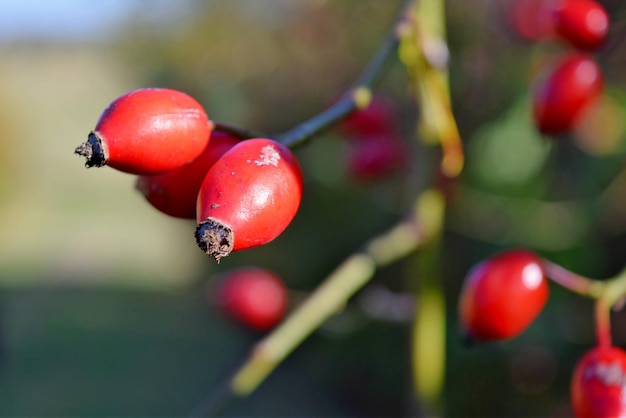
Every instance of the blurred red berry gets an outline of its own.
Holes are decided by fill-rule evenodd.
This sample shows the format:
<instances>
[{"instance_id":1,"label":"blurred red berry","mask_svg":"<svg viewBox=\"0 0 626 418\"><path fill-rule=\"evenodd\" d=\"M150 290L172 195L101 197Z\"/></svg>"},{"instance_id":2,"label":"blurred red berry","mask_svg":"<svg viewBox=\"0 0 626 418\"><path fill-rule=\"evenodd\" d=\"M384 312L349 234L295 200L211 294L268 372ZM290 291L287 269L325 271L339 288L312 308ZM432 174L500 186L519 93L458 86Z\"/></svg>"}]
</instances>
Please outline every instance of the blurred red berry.
<instances>
[{"instance_id":1,"label":"blurred red berry","mask_svg":"<svg viewBox=\"0 0 626 418\"><path fill-rule=\"evenodd\" d=\"M407 150L402 140L395 135L390 133L385 134L371 135L356 138L348 144L347 167L349 176L357 180L361 180L365 181L378 179L397 172L405 167L406 163Z\"/></svg>"},{"instance_id":2,"label":"blurred red berry","mask_svg":"<svg viewBox=\"0 0 626 418\"><path fill-rule=\"evenodd\" d=\"M509 0L506 6L506 18L511 28L520 36L531 41L537 41L551 39L554 35L554 19L552 13L552 6L553 0Z\"/></svg>"},{"instance_id":3,"label":"blurred red berry","mask_svg":"<svg viewBox=\"0 0 626 418\"><path fill-rule=\"evenodd\" d=\"M524 250L509 250L496 255L478 264L470 271L465 279L459 302L459 313L461 322L470 338L483 341L508 339L519 335L530 325L542 310L548 299L549 289L540 260L534 253Z\"/></svg>"},{"instance_id":4,"label":"blurred red berry","mask_svg":"<svg viewBox=\"0 0 626 418\"><path fill-rule=\"evenodd\" d=\"M161 174L139 176L137 180L137 188L154 208L168 215L181 218L190 219L196 219L196 211L197 197L203 180L212 165L228 150L241 141L241 139L222 131L214 131L211 135L211 139L200 156L189 163L177 169Z\"/></svg>"},{"instance_id":5,"label":"blurred red berry","mask_svg":"<svg viewBox=\"0 0 626 418\"><path fill-rule=\"evenodd\" d=\"M383 134L393 132L395 128L394 121L396 118L396 111L391 100L385 97L379 96L375 96L371 101L368 107L364 109L357 109L344 119L339 126L342 133L349 138L355 136L365 136Z\"/></svg>"},{"instance_id":6,"label":"blurred red berry","mask_svg":"<svg viewBox=\"0 0 626 418\"><path fill-rule=\"evenodd\" d=\"M104 110L94 130L90 133L87 141L76 148L75 153L87 158L86 167L107 165L118 170L134 174L156 174L178 168L199 156L205 148L210 138L212 126L203 108L195 99L184 93L174 90L162 88L144 88L127 93L116 99Z\"/></svg>"},{"instance_id":7,"label":"blurred red berry","mask_svg":"<svg viewBox=\"0 0 626 418\"><path fill-rule=\"evenodd\" d=\"M579 361L574 371L571 383L571 398L575 416L579 418L591 418L622 417L626 416L626 351L619 348L610 346L606 347L597 346L586 353Z\"/></svg>"},{"instance_id":8,"label":"blurred red berry","mask_svg":"<svg viewBox=\"0 0 626 418\"><path fill-rule=\"evenodd\" d=\"M224 312L253 329L263 331L271 328L281 321L285 313L287 304L287 290L282 280L272 272L264 269L253 267L243 267L224 273L221 277L217 294L217 303Z\"/></svg>"},{"instance_id":9,"label":"blurred red berry","mask_svg":"<svg viewBox=\"0 0 626 418\"><path fill-rule=\"evenodd\" d=\"M278 142L269 139L257 138L243 141L228 150L209 170L202 183L198 197L196 214L197 222L196 239L199 246L208 255L218 260L234 251L260 246L273 240L288 226L298 210L302 195L303 181L299 163L290 150Z\"/></svg>"},{"instance_id":10,"label":"blurred red berry","mask_svg":"<svg viewBox=\"0 0 626 418\"><path fill-rule=\"evenodd\" d=\"M540 80L535 86L533 93L533 111L535 123L540 132L550 135L556 135L570 131L575 125L586 109L602 94L604 82L601 70L591 56L579 53L573 53L565 56L559 61L546 78Z\"/></svg>"},{"instance_id":11,"label":"blurred red berry","mask_svg":"<svg viewBox=\"0 0 626 418\"><path fill-rule=\"evenodd\" d=\"M608 33L609 27L609 17L605 10L598 2L591 0L560 0L557 4L554 12L555 18L556 32L561 38L575 47L584 50L594 50L599 48L604 42Z\"/></svg>"}]
</instances>

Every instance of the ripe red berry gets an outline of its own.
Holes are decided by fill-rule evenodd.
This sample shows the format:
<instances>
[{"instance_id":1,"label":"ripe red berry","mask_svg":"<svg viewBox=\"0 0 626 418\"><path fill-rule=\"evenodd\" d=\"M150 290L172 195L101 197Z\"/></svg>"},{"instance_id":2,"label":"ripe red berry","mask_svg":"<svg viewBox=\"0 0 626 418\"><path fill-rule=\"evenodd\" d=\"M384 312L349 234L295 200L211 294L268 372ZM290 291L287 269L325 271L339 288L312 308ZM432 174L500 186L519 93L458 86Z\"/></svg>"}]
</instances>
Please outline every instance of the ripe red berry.
<instances>
[{"instance_id":1,"label":"ripe red berry","mask_svg":"<svg viewBox=\"0 0 626 418\"><path fill-rule=\"evenodd\" d=\"M540 260L534 253L524 250L510 250L496 255L478 264L470 271L465 279L459 303L459 312L461 321L470 338L487 341L508 339L517 336L527 328L541 311L548 299L549 289Z\"/></svg>"},{"instance_id":2,"label":"ripe red berry","mask_svg":"<svg viewBox=\"0 0 626 418\"><path fill-rule=\"evenodd\" d=\"M224 154L211 168L204 179L198 196L196 240L200 248L207 254L218 260L234 251L260 246L273 240L286 228L296 214L301 200L303 183L301 170L298 162L291 152L283 145L270 139L257 138L240 142Z\"/></svg>"},{"instance_id":3,"label":"ripe red berry","mask_svg":"<svg viewBox=\"0 0 626 418\"><path fill-rule=\"evenodd\" d=\"M585 50L594 50L599 48L605 41L609 28L609 18L604 8L598 2L591 0L560 0L557 5L554 12L556 33L564 40L577 48Z\"/></svg>"},{"instance_id":4,"label":"ripe red berry","mask_svg":"<svg viewBox=\"0 0 626 418\"><path fill-rule=\"evenodd\" d=\"M575 416L579 418L589 418L622 417L626 416L626 351L616 347L608 346L597 346L586 353L579 361L575 369L571 383L571 397Z\"/></svg>"},{"instance_id":5,"label":"ripe red berry","mask_svg":"<svg viewBox=\"0 0 626 418\"><path fill-rule=\"evenodd\" d=\"M196 100L184 93L175 90L160 88L145 88L129 92L116 99L104 110L94 130L90 133L87 141L76 148L74 152L87 158L86 167L107 165L118 170L134 174L155 174L178 168L196 158L204 149L209 141L212 125L202 107Z\"/></svg>"},{"instance_id":6,"label":"ripe red berry","mask_svg":"<svg viewBox=\"0 0 626 418\"><path fill-rule=\"evenodd\" d=\"M584 54L577 53L568 55L562 59L548 76L537 84L533 92L533 110L536 127L543 133L553 135L560 134L571 130L587 108L601 95L603 88L603 77L600 68L592 58Z\"/></svg>"},{"instance_id":7,"label":"ripe red berry","mask_svg":"<svg viewBox=\"0 0 626 418\"><path fill-rule=\"evenodd\" d=\"M348 144L347 167L348 173L353 179L366 181L377 179L391 174L400 170L405 167L407 151L401 139L391 133L371 135L361 137L352 141Z\"/></svg>"},{"instance_id":8,"label":"ripe red berry","mask_svg":"<svg viewBox=\"0 0 626 418\"><path fill-rule=\"evenodd\" d=\"M225 273L222 275L217 294L217 303L224 312L253 329L262 331L272 328L283 318L287 303L287 290L282 280L272 272L264 269L252 267L243 267Z\"/></svg>"},{"instance_id":9,"label":"ripe red berry","mask_svg":"<svg viewBox=\"0 0 626 418\"><path fill-rule=\"evenodd\" d=\"M339 126L342 133L350 137L353 136L374 135L392 132L394 128L393 123L396 112L392 103L390 100L381 96L376 96L371 101L369 105L364 109L357 109L344 119Z\"/></svg>"},{"instance_id":10,"label":"ripe red berry","mask_svg":"<svg viewBox=\"0 0 626 418\"><path fill-rule=\"evenodd\" d=\"M161 174L139 176L137 180L137 189L143 194L150 204L158 210L168 215L181 218L196 219L196 211L197 197L203 180L212 165L228 150L241 141L239 137L220 131L213 131L211 135L211 139L200 156L189 163L177 169Z\"/></svg>"}]
</instances>

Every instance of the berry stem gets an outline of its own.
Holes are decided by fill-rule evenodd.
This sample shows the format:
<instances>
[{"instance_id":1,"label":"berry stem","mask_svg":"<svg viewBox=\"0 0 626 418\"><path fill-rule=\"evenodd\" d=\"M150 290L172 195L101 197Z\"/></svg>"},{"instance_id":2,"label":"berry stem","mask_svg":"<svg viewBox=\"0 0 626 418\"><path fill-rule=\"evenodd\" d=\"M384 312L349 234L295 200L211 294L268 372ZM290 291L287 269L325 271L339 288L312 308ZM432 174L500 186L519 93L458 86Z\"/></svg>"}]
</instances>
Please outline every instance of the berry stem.
<instances>
[{"instance_id":1,"label":"berry stem","mask_svg":"<svg viewBox=\"0 0 626 418\"><path fill-rule=\"evenodd\" d=\"M275 368L303 341L326 320L341 309L349 298L372 278L377 268L390 264L411 254L417 249L430 243L440 232L443 226L444 210L444 199L438 191L427 190L417 198L414 211L384 233L367 241L361 250L352 254L340 264L304 302L277 328L253 347L248 358L230 379L227 386L223 387L196 411L195 416L214 416L235 398L247 396L256 389Z\"/></svg>"},{"instance_id":2,"label":"berry stem","mask_svg":"<svg viewBox=\"0 0 626 418\"><path fill-rule=\"evenodd\" d=\"M430 144L439 144L443 152L441 163L441 170L447 177L455 177L460 174L464 164L464 152L458 127L452 111L447 66L449 55L446 39L445 0L420 0L399 30L399 56L404 65L411 80L411 86L420 110L419 128L421 139Z\"/></svg>"},{"instance_id":3,"label":"berry stem","mask_svg":"<svg viewBox=\"0 0 626 418\"><path fill-rule=\"evenodd\" d=\"M611 307L606 297L601 297L596 301L595 310L595 319L597 342L598 346L607 347L611 346L611 332L610 315Z\"/></svg>"},{"instance_id":4,"label":"berry stem","mask_svg":"<svg viewBox=\"0 0 626 418\"><path fill-rule=\"evenodd\" d=\"M570 271L561 266L554 263L546 259L542 259L542 263L547 276L550 279L561 286L575 293L592 298L597 299L604 293L605 283L601 281L590 279Z\"/></svg>"},{"instance_id":5,"label":"berry stem","mask_svg":"<svg viewBox=\"0 0 626 418\"><path fill-rule=\"evenodd\" d=\"M543 259L542 262L547 276L556 283L573 292L596 300L595 305L595 318L597 341L598 345L603 346L610 346L612 342L610 317L611 309L621 308L620 302L626 297L626 268L612 278L602 281L590 279L572 272L558 265L547 260Z\"/></svg>"},{"instance_id":6,"label":"berry stem","mask_svg":"<svg viewBox=\"0 0 626 418\"><path fill-rule=\"evenodd\" d=\"M260 138L268 138L270 137L266 134L237 126L220 122L214 122L214 130L217 130L231 134L236 137L243 139Z\"/></svg>"},{"instance_id":7,"label":"berry stem","mask_svg":"<svg viewBox=\"0 0 626 418\"><path fill-rule=\"evenodd\" d=\"M618 309L622 307L620 301L623 301L626 294L626 268L615 276L607 280L604 284L603 290L596 302L596 307L595 316L598 345L607 346L611 346L611 330L610 315L612 309Z\"/></svg>"},{"instance_id":8,"label":"berry stem","mask_svg":"<svg viewBox=\"0 0 626 418\"><path fill-rule=\"evenodd\" d=\"M441 237L439 236L426 247L411 257L415 260L408 263L409 267L407 278L411 281L410 286L414 288L414 295L417 307L411 331L411 351L414 392L417 397L426 416L442 415L441 406L438 402L444 385L446 364L446 303L441 275Z\"/></svg>"}]
</instances>

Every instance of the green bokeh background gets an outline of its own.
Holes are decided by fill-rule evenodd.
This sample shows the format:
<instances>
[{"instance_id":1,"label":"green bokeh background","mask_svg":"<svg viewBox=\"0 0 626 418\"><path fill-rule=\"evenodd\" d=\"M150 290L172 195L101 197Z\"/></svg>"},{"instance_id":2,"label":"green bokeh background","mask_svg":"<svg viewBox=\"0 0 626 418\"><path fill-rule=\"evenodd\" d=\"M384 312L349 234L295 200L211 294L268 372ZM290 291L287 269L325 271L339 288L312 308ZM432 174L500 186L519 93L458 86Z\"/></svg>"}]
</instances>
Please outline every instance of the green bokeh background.
<instances>
[{"instance_id":1,"label":"green bokeh background","mask_svg":"<svg viewBox=\"0 0 626 418\"><path fill-rule=\"evenodd\" d=\"M436 152L417 143L414 134L416 110L406 92L407 76L398 62L392 63L379 89L399 104L397 127L416 154L409 174L366 184L353 181L344 170L346 143L333 129L296 152L305 172L305 194L299 214L284 234L267 246L231 255L218 265L198 251L193 239L194 223L170 218L153 210L134 188L134 178L107 168L86 170L72 149L84 140L107 103L127 91L149 85L187 90L205 106L211 119L271 133L281 132L319 112L348 87L381 41L400 2L372 0L216 0L185 2L192 12L173 19L148 13L148 3L137 2L136 12L122 21L111 36L95 41L18 40L0 45L0 416L186 416L234 370L260 335L237 326L215 310L210 297L211 275L242 265L258 264L280 273L296 297L302 297L367 238L384 230L406 211L413 197L431 181ZM452 102L467 151L467 168L453 189L442 247L442 275L448 307L447 372L438 412L443 416L557 417L570 415L567 385L575 362L594 342L591 302L553 286L547 309L522 336L504 343L466 348L457 334L456 299L467 268L498 250L516 246L529 247L573 270L594 277L607 277L622 269L626 239L626 186L622 169L625 151L623 126L626 107L623 30L615 29L614 46L599 54L615 116L583 138L571 134L554 141L539 137L531 123L529 93L535 74L549 58L568 49L558 42L532 43L517 36L502 15L507 2L450 0L447 4ZM237 416L416 416L421 406L411 393L410 317L393 320L372 317L365 298L385 288L398 297L421 277L407 277L407 262L379 270L372 284L301 346L252 396L233 406L228 413ZM624 22L625 7L619 0L605 0L616 29ZM626 346L626 321L622 312L614 315L615 344Z\"/></svg>"}]
</instances>

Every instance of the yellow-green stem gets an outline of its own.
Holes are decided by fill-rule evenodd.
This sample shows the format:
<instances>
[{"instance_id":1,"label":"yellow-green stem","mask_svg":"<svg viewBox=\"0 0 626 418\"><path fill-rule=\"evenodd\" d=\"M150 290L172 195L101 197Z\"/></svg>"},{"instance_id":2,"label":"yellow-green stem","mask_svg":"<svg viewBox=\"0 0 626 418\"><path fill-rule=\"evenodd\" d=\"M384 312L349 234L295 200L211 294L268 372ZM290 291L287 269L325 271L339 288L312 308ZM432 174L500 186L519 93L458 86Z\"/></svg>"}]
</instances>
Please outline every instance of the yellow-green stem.
<instances>
[{"instance_id":1,"label":"yellow-green stem","mask_svg":"<svg viewBox=\"0 0 626 418\"><path fill-rule=\"evenodd\" d=\"M417 310L412 330L412 351L414 386L419 400L423 403L424 411L428 414L442 412L437 410L439 398L444 381L446 354L446 309L439 269L440 255L440 245L439 240L434 240L429 246L415 256L417 263L415 271L411 279L417 282L417 291L416 296Z\"/></svg>"},{"instance_id":2,"label":"yellow-green stem","mask_svg":"<svg viewBox=\"0 0 626 418\"><path fill-rule=\"evenodd\" d=\"M548 277L556 283L573 292L596 300L595 305L595 319L597 342L599 346L610 346L612 342L610 317L611 309L621 300L626 296L626 268L615 276L609 279L602 281L591 279L572 272L556 264L544 259L542 263Z\"/></svg>"},{"instance_id":3,"label":"yellow-green stem","mask_svg":"<svg viewBox=\"0 0 626 418\"><path fill-rule=\"evenodd\" d=\"M295 310L290 317L267 337L256 345L249 359L232 379L232 392L238 396L245 396L254 390L277 365L311 333L327 319L340 310L351 296L371 279L376 268L393 262L411 253L434 233L433 227L441 227L440 217L435 217L441 211L440 196L431 192L424 192L417 201L415 212L406 220L397 224L385 233L368 241L363 250L350 256L330 274L302 305Z\"/></svg>"},{"instance_id":4,"label":"yellow-green stem","mask_svg":"<svg viewBox=\"0 0 626 418\"><path fill-rule=\"evenodd\" d=\"M626 268L617 275L603 283L602 291L597 299L595 308L596 332L598 345L605 346L610 346L612 341L611 332L611 326L610 319L611 309L622 299L626 296Z\"/></svg>"},{"instance_id":5,"label":"yellow-green stem","mask_svg":"<svg viewBox=\"0 0 626 418\"><path fill-rule=\"evenodd\" d=\"M280 326L266 338L256 345L248 362L237 372L232 380L232 392L238 396L245 396L252 392L280 362L312 332L316 329L329 317L341 309L354 292L360 288L373 276L375 269L375 264L371 257L357 253L345 260L307 300Z\"/></svg>"},{"instance_id":6,"label":"yellow-green stem","mask_svg":"<svg viewBox=\"0 0 626 418\"><path fill-rule=\"evenodd\" d=\"M591 279L580 275L570 271L561 266L543 258L542 263L543 267L548 278L563 287L575 293L588 297L596 299L604 292L606 282Z\"/></svg>"},{"instance_id":7,"label":"yellow-green stem","mask_svg":"<svg viewBox=\"0 0 626 418\"><path fill-rule=\"evenodd\" d=\"M342 308L351 296L368 282L375 273L376 268L392 263L407 256L439 234L443 223L443 196L434 190L426 190L416 200L414 210L403 220L384 233L366 242L362 250L350 256L334 270L314 292L280 325L266 337L254 346L249 357L228 382L227 387L223 388L196 411L195 416L211 414L213 416L235 397L244 397L256 389L263 381L280 363L288 355L309 335L327 319Z\"/></svg>"}]
</instances>

